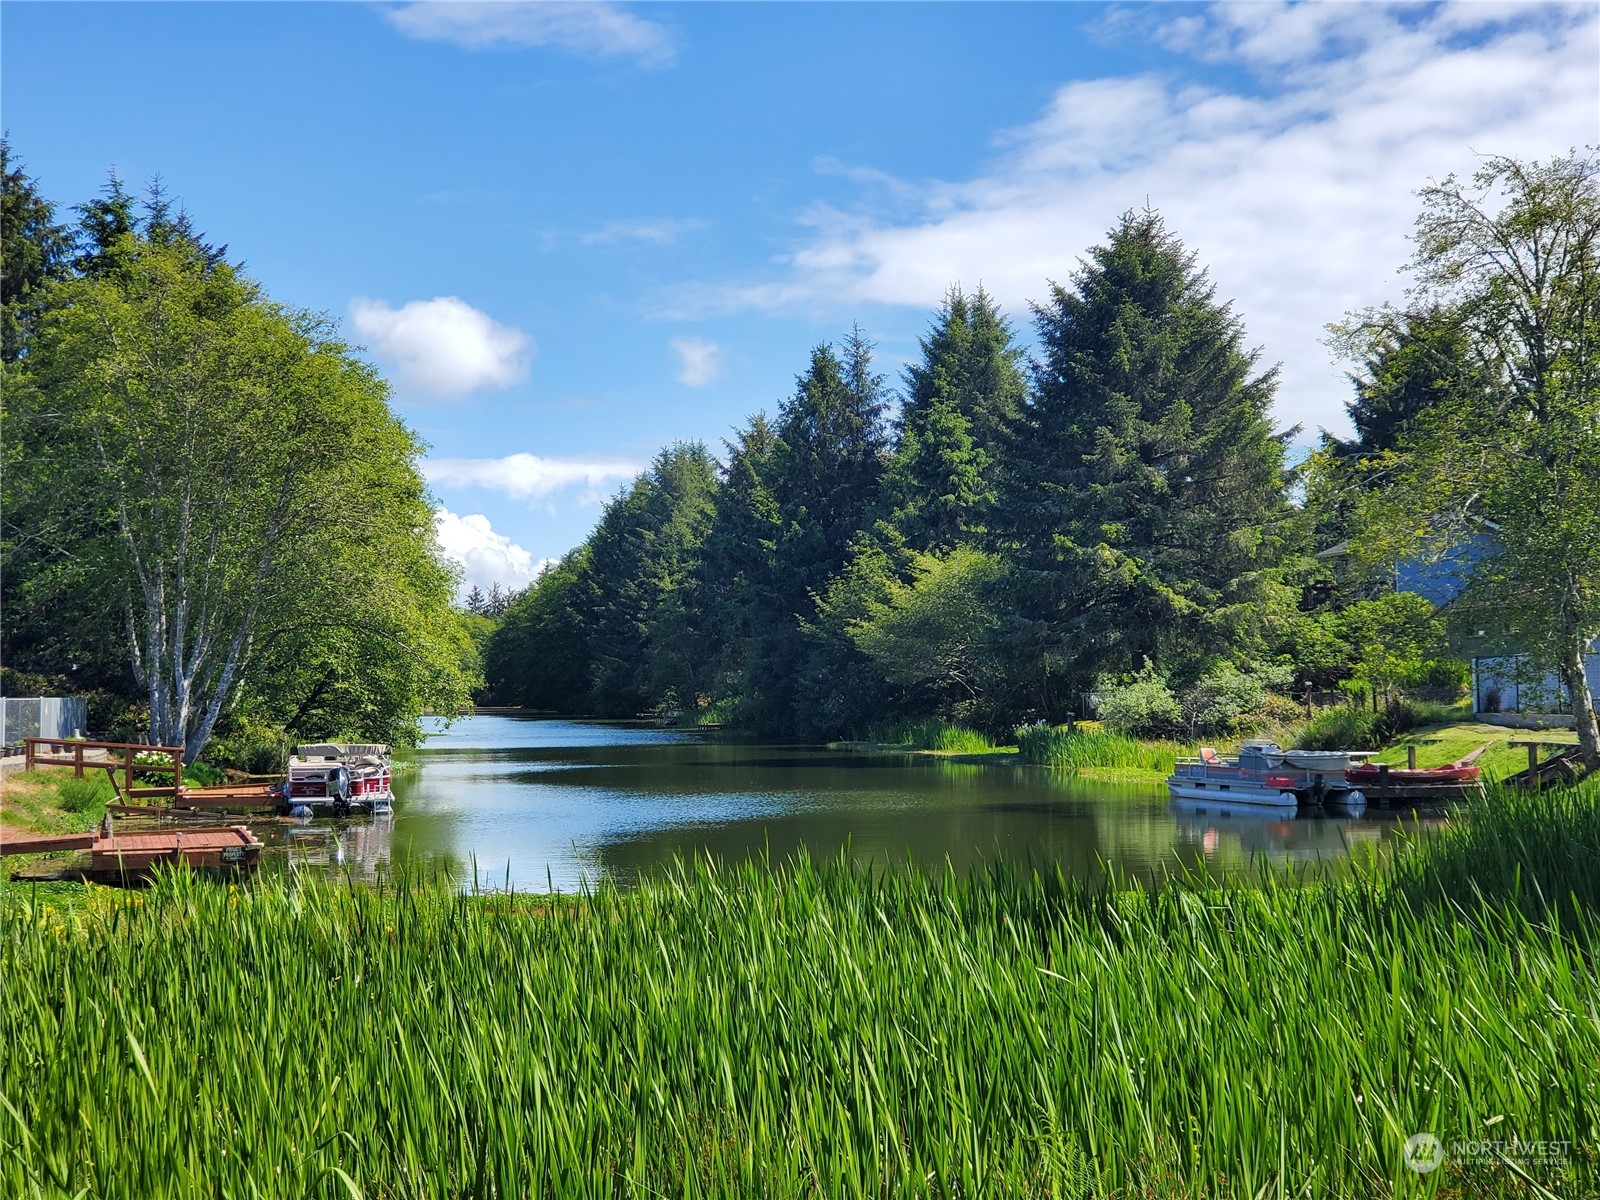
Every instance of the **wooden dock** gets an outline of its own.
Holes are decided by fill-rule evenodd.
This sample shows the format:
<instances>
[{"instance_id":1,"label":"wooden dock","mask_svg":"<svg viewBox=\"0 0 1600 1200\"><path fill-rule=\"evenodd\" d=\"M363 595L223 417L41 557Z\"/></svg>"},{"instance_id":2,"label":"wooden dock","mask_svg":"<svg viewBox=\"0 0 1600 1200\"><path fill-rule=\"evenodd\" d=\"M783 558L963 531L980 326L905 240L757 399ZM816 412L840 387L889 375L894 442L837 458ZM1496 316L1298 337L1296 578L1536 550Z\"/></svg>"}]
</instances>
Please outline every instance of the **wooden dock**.
<instances>
[{"instance_id":1,"label":"wooden dock","mask_svg":"<svg viewBox=\"0 0 1600 1200\"><path fill-rule=\"evenodd\" d=\"M0 856L77 851L89 851L89 867L75 873L102 882L128 882L147 877L158 865L184 863L196 870L248 873L255 868L263 845L247 826L240 825L216 828L168 829L106 834L99 832L69 835L7 838L0 842Z\"/></svg>"},{"instance_id":2,"label":"wooden dock","mask_svg":"<svg viewBox=\"0 0 1600 1200\"><path fill-rule=\"evenodd\" d=\"M1508 746L1525 747L1528 753L1528 768L1509 777L1504 782L1508 786L1524 790L1538 791L1547 786L1575 782L1588 774L1583 762L1581 747L1571 742L1528 739L1509 741ZM1540 761L1540 749L1552 751L1547 759Z\"/></svg>"},{"instance_id":3,"label":"wooden dock","mask_svg":"<svg viewBox=\"0 0 1600 1200\"><path fill-rule=\"evenodd\" d=\"M226 812L275 811L282 805L278 785L271 783L240 783L209 787L190 787L183 782L183 748L69 739L28 738L24 770L40 767L68 767L80 778L88 771L105 770L118 798L106 807L119 815L151 815L199 811ZM171 775L171 784L142 785L139 776Z\"/></svg>"},{"instance_id":4,"label":"wooden dock","mask_svg":"<svg viewBox=\"0 0 1600 1200\"><path fill-rule=\"evenodd\" d=\"M1374 783L1363 782L1359 786L1369 805L1381 809L1420 807L1460 803L1483 793L1482 781L1467 782L1430 782L1410 781L1380 782Z\"/></svg>"}]
</instances>

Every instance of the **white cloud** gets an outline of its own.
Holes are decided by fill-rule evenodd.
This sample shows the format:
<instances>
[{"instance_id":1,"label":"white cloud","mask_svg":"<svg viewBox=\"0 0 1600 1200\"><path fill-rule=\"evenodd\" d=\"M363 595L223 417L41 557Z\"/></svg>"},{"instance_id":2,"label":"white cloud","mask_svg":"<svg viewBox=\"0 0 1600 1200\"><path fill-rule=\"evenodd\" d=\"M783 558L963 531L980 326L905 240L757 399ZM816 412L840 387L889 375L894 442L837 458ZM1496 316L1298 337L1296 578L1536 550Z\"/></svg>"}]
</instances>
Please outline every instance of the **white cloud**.
<instances>
[{"instance_id":1,"label":"white cloud","mask_svg":"<svg viewBox=\"0 0 1600 1200\"><path fill-rule=\"evenodd\" d=\"M472 50L496 46L527 47L552 46L587 56L607 58L633 58L646 67L669 65L676 54L675 38L668 26L640 17L615 4L594 1L521 3L508 0L436 0L429 2L407 4L386 10L387 19L405 35L421 40L444 41Z\"/></svg>"},{"instance_id":2,"label":"white cloud","mask_svg":"<svg viewBox=\"0 0 1600 1200\"><path fill-rule=\"evenodd\" d=\"M455 296L448 296L408 302L396 310L384 302L357 297L351 301L352 322L359 338L368 345L380 362L397 373L402 388L434 397L459 396L483 388L503 388L526 378L534 346L531 338L521 330L500 324Z\"/></svg>"},{"instance_id":3,"label":"white cloud","mask_svg":"<svg viewBox=\"0 0 1600 1200\"><path fill-rule=\"evenodd\" d=\"M590 492L581 499L591 499L608 484L633 477L642 469L637 464L621 461L583 461L543 458L523 451L501 458L445 458L425 460L421 467L430 485L463 488L481 488L497 492L513 499L536 500L575 486L585 486Z\"/></svg>"},{"instance_id":4,"label":"white cloud","mask_svg":"<svg viewBox=\"0 0 1600 1200\"><path fill-rule=\"evenodd\" d=\"M598 228L579 235L579 241L586 245L614 245L626 242L641 242L657 245L671 244L687 233L705 228L706 222L698 219L659 217L627 219L607 221Z\"/></svg>"},{"instance_id":5,"label":"white cloud","mask_svg":"<svg viewBox=\"0 0 1600 1200\"><path fill-rule=\"evenodd\" d=\"M434 515L436 538L443 555L463 567L460 593L463 597L474 585L486 592L497 582L504 591L521 588L533 580L550 560L535 561L531 553L506 536L495 531L487 517L480 514L458 515L445 508L439 508Z\"/></svg>"},{"instance_id":6,"label":"white cloud","mask_svg":"<svg viewBox=\"0 0 1600 1200\"><path fill-rule=\"evenodd\" d=\"M1044 294L1047 278L1065 282L1122 211L1151 203L1211 271L1221 297L1233 299L1267 362L1284 363L1277 413L1283 422L1342 428L1349 385L1321 341L1325 325L1350 309L1400 297L1418 189L1428 178L1475 170L1479 153L1547 157L1595 140L1600 91L1600 26L1594 6L1240 5L1172 19L1160 6L1134 11L1127 19L1195 58L1238 64L1255 76L1255 87L1222 88L1163 73L1065 84L1034 122L996 137L997 158L972 180L916 185L921 204L912 215L887 214L864 201L853 210L819 207L803 217L810 233L778 277L683 290L662 316L753 308L848 315L866 303L930 308L952 280L980 281L1015 314Z\"/></svg>"},{"instance_id":7,"label":"white cloud","mask_svg":"<svg viewBox=\"0 0 1600 1200\"><path fill-rule=\"evenodd\" d=\"M690 387L701 387L721 377L723 367L720 347L715 343L698 337L675 338L669 343L679 359L680 365L677 377L678 381Z\"/></svg>"}]
</instances>

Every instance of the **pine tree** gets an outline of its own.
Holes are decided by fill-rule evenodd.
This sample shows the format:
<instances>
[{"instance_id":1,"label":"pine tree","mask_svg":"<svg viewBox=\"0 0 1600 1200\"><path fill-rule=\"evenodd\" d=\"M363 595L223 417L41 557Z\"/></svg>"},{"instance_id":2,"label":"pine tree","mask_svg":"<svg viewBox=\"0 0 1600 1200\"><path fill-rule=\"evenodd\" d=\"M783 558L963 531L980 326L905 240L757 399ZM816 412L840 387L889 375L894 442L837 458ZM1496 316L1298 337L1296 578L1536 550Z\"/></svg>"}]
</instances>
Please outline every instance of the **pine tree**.
<instances>
[{"instance_id":1,"label":"pine tree","mask_svg":"<svg viewBox=\"0 0 1600 1200\"><path fill-rule=\"evenodd\" d=\"M697 690L694 658L680 655L681 621L658 625L668 608L678 612L684 606L680 593L693 583L693 570L713 514L714 465L701 443L682 443L660 452L649 470L609 504L588 543L589 554L577 589L591 671L590 706L604 715L630 715L659 702L663 695L652 684L692 693Z\"/></svg>"},{"instance_id":2,"label":"pine tree","mask_svg":"<svg viewBox=\"0 0 1600 1200\"><path fill-rule=\"evenodd\" d=\"M490 592L484 597L483 606L483 614L489 617L497 619L503 616L509 604L511 598L509 593L496 580L492 582Z\"/></svg>"},{"instance_id":3,"label":"pine tree","mask_svg":"<svg viewBox=\"0 0 1600 1200\"><path fill-rule=\"evenodd\" d=\"M464 602L464 606L468 612L477 615L486 615L486 602L485 597L479 586L474 584L469 591Z\"/></svg>"},{"instance_id":4,"label":"pine tree","mask_svg":"<svg viewBox=\"0 0 1600 1200\"><path fill-rule=\"evenodd\" d=\"M759 417L732 448L703 570L707 584L696 623L702 634L726 638L716 691L738 697L741 720L757 728L788 731L805 722L795 710L795 694L811 649L804 625L815 615L816 600L850 555L852 539L877 518L887 442L883 378L872 370L871 345L856 327L837 352L826 344L814 349L809 367L771 425Z\"/></svg>"},{"instance_id":5,"label":"pine tree","mask_svg":"<svg viewBox=\"0 0 1600 1200\"><path fill-rule=\"evenodd\" d=\"M898 442L886 482L893 523L914 550L942 552L970 539L985 526L996 497L999 470L1006 458L1005 441L1019 414L1026 384L1019 365L1021 350L1012 345L1009 326L982 289L969 298L952 286L928 336L921 340L922 361L907 367Z\"/></svg>"},{"instance_id":6,"label":"pine tree","mask_svg":"<svg viewBox=\"0 0 1600 1200\"><path fill-rule=\"evenodd\" d=\"M726 445L727 459L715 497L713 517L696 573L695 603L688 619L698 656L710 666L705 688L716 701L733 704L751 693L753 685L747 681L747 667L763 659L758 642L771 623L766 616L777 609L773 556L780 529L778 506L770 487L776 432L764 413L757 413Z\"/></svg>"},{"instance_id":7,"label":"pine tree","mask_svg":"<svg viewBox=\"0 0 1600 1200\"><path fill-rule=\"evenodd\" d=\"M779 584L793 613L809 609L809 599L845 561L852 536L869 524L879 505L879 488L887 447L883 378L871 370L871 347L857 326L846 340L842 359L829 345L818 346L813 352L809 371L798 379L796 392L780 411L772 463L771 489L779 508L781 530L776 550Z\"/></svg>"},{"instance_id":8,"label":"pine tree","mask_svg":"<svg viewBox=\"0 0 1600 1200\"><path fill-rule=\"evenodd\" d=\"M1252 598L1295 534L1286 497L1283 444L1294 431L1275 433L1269 420L1277 369L1257 370L1257 354L1244 348L1242 322L1157 213L1126 213L1103 246L1093 248L1070 288L1054 285L1034 316L1044 358L1036 365L1034 397L1019 423L1017 476L1008 485L1008 533L1013 555L1034 574L1028 608L1051 629L1051 643L1080 680L1100 668L1137 669L1143 660L1225 653L1232 648L1215 614Z\"/></svg>"},{"instance_id":9,"label":"pine tree","mask_svg":"<svg viewBox=\"0 0 1600 1200\"><path fill-rule=\"evenodd\" d=\"M65 227L55 222L55 209L14 159L8 140L0 137L0 361L13 362L22 356L30 328L40 311L43 286L64 274L71 242Z\"/></svg>"}]
</instances>

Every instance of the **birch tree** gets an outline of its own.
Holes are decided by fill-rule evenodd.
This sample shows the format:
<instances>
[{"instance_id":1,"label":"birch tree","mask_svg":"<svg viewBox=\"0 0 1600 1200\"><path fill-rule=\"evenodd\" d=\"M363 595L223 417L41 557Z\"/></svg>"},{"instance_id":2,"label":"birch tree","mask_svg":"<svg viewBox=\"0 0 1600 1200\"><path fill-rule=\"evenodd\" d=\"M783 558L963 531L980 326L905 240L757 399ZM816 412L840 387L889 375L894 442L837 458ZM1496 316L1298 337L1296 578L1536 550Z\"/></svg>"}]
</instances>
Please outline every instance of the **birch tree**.
<instances>
[{"instance_id":1,"label":"birch tree","mask_svg":"<svg viewBox=\"0 0 1600 1200\"><path fill-rule=\"evenodd\" d=\"M183 746L192 762L237 690L257 644L307 620L306 602L369 585L370 579L349 578L350 546L371 548L396 531L414 541L428 539L427 511L412 460L421 448L387 410L385 384L339 343L326 323L271 303L252 281L189 238L162 244L128 233L103 271L57 284L29 364L40 447L61 466L54 477L75 502L99 507L112 536L91 580L107 605L119 606L126 626L132 671L149 703L149 736L157 743ZM390 485L412 502L398 514L387 496Z\"/></svg>"},{"instance_id":2,"label":"birch tree","mask_svg":"<svg viewBox=\"0 0 1600 1200\"><path fill-rule=\"evenodd\" d=\"M1584 671L1587 647L1600 631L1600 164L1592 150L1541 163L1493 157L1467 182L1453 176L1423 189L1415 239L1413 296L1421 308L1447 307L1467 341L1461 385L1445 390L1391 451L1368 464L1383 484L1369 493L1362 513L1367 553L1389 559L1411 555L1442 557L1469 543L1484 547L1473 567L1465 600L1490 612L1544 665L1556 671L1569 695L1586 761L1600 767L1600 736ZM1407 322L1406 313L1366 312L1334 332L1357 355Z\"/></svg>"}]
</instances>

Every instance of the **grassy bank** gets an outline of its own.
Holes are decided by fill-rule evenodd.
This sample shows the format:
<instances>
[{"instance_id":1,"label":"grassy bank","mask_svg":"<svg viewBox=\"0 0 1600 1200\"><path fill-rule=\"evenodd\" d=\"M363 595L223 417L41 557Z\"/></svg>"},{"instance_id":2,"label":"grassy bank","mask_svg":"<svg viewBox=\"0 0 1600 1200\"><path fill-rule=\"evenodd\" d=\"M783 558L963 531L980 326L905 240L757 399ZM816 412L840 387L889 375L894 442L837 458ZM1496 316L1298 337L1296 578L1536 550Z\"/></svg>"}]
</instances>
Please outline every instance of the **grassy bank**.
<instances>
[{"instance_id":1,"label":"grassy bank","mask_svg":"<svg viewBox=\"0 0 1600 1200\"><path fill-rule=\"evenodd\" d=\"M1509 742L1532 740L1576 744L1576 733L1560 729L1535 731L1502 727L1469 720L1458 720L1427 725L1396 737L1382 750L1376 761L1398 766L1407 763L1407 747L1416 746L1418 766L1428 767L1452 763L1487 746L1477 761L1488 778L1498 780L1525 769L1528 765L1527 748L1510 746ZM1550 752L1544 749L1541 758Z\"/></svg>"},{"instance_id":2,"label":"grassy bank","mask_svg":"<svg viewBox=\"0 0 1600 1200\"><path fill-rule=\"evenodd\" d=\"M391 1196L1245 1196L1535 1195L1516 1170L1558 1195L1594 1194L1600 1050L1596 967L1600 788L1578 796L1502 801L1381 873L1319 886L1100 892L998 865L967 879L909 871L873 876L842 863L683 869L557 910L527 898L470 901L432 888L372 890L267 882L237 891L176 878L142 897L102 892L68 912L14 886L0 894L0 969L8 983L0 1028L0 1188L5 1194ZM1535 1139L1565 1143L1558 1163L1454 1162L1420 1176L1401 1161L1406 1137L1432 1131L1444 1141Z\"/></svg>"},{"instance_id":3,"label":"grassy bank","mask_svg":"<svg viewBox=\"0 0 1600 1200\"><path fill-rule=\"evenodd\" d=\"M74 778L71 768L45 767L31 771L9 770L0 779L0 829L11 833L56 834L79 832L93 828L103 816L105 804L116 797L115 789L102 771L90 771L82 778Z\"/></svg>"}]
</instances>

